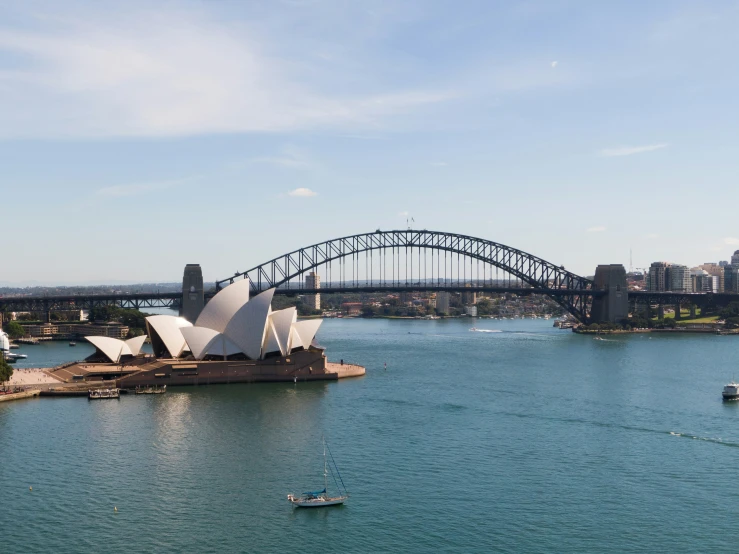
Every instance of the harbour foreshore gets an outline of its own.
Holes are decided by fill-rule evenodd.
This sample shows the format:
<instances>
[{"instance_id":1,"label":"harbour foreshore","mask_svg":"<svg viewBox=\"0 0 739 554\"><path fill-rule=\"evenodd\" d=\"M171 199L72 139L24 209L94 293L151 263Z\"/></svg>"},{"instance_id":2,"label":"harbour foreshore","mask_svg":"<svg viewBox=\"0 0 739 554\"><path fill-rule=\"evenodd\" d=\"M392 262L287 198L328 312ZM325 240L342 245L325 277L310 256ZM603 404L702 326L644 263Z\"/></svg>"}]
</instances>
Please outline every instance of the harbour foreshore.
<instances>
[{"instance_id":1,"label":"harbour foreshore","mask_svg":"<svg viewBox=\"0 0 739 554\"><path fill-rule=\"evenodd\" d=\"M66 363L55 368L16 369L8 384L12 386L22 386L27 390L43 396L85 396L89 390L102 387L132 389L138 386L168 385L173 386L196 386L201 385L270 382L298 382L336 380L366 375L366 368L357 364L329 362L318 352L302 352L293 354L290 358L256 361L190 361L143 358L140 364L129 366L114 364L79 362Z\"/></svg>"}]
</instances>

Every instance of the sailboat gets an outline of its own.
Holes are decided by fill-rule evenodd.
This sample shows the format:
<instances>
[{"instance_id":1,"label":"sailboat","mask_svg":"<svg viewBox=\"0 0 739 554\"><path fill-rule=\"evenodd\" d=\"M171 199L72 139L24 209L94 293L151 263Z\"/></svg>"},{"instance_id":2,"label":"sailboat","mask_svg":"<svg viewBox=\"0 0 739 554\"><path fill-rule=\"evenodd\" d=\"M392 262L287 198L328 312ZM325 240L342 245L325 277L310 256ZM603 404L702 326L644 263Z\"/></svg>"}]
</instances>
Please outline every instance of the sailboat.
<instances>
[{"instance_id":1,"label":"sailboat","mask_svg":"<svg viewBox=\"0 0 739 554\"><path fill-rule=\"evenodd\" d=\"M348 495L342 479L329 448L324 437L323 441L324 453L324 489L317 491L305 492L298 496L291 494L287 494L288 501L292 503L294 507L321 507L339 505L344 503L347 499ZM329 471L338 491L338 496L331 496L327 493L328 477ZM332 461L332 465L328 464L327 451L330 456ZM338 475L339 481L335 480Z\"/></svg>"}]
</instances>

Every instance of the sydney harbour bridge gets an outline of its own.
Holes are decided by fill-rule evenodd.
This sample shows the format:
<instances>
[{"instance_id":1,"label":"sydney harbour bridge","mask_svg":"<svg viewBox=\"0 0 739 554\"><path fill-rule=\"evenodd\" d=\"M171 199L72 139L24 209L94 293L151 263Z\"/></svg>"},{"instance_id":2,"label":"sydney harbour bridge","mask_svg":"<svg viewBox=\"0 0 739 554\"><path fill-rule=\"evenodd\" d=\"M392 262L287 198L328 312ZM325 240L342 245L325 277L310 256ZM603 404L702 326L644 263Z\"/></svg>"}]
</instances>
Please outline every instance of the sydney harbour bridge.
<instances>
[{"instance_id":1,"label":"sydney harbour bridge","mask_svg":"<svg viewBox=\"0 0 739 554\"><path fill-rule=\"evenodd\" d=\"M205 291L201 287L183 284L183 292L0 297L0 312L27 311L47 314L54 310L85 309L106 306L142 309L162 307L177 308L189 304L202 305L220 289L240 279L249 278L253 294L276 286L276 294L296 295L309 294L434 291L539 294L549 296L580 322L612 322L625 318L640 305L647 309L651 306L684 305L705 307L725 305L732 300L739 300L739 295L718 293L686 293L627 291L625 268L621 264L599 265L592 279L576 275L565 268L518 249L488 240L454 233L411 229L378 231L342 237L303 247L217 281L215 290Z\"/></svg>"}]
</instances>

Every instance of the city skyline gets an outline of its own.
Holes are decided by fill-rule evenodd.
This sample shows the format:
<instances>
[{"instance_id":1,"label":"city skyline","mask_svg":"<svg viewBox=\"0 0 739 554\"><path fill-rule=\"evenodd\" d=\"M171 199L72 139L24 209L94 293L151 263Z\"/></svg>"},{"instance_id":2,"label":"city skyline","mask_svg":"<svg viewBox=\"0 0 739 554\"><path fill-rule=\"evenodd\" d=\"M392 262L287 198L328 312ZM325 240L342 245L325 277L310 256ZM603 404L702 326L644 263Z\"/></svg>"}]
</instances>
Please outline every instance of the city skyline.
<instances>
[{"instance_id":1,"label":"city skyline","mask_svg":"<svg viewBox=\"0 0 739 554\"><path fill-rule=\"evenodd\" d=\"M326 0L236 4L174 1L155 9L144 3L35 2L0 5L0 135L4 171L1 179L6 263L0 282L66 284L179 281L185 263L200 263L206 282L222 278L308 244L355 233L404 228L409 217L414 227L472 235L524 250L582 275L592 275L597 264L619 263L645 269L656 259L692 266L729 259L739 244L732 217L739 195L734 185L736 137L734 50L739 12L736 4L671 2L593 6L583 2L531 2L514 6L477 1L350 4Z\"/></svg>"}]
</instances>

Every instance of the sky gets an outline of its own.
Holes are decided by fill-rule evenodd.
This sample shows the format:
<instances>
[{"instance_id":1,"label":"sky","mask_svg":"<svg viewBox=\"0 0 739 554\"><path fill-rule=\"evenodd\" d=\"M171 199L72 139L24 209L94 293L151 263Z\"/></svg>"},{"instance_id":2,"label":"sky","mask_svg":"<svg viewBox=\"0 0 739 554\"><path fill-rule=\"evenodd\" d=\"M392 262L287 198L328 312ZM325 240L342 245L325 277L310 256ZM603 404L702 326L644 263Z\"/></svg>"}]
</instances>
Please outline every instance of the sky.
<instances>
[{"instance_id":1,"label":"sky","mask_svg":"<svg viewBox=\"0 0 739 554\"><path fill-rule=\"evenodd\" d=\"M462 233L513 246L587 276L600 264L619 263L641 269L658 260L694 265L728 258L739 246L737 222L739 159L739 2L636 2L445 0L226 0L94 1L0 0L0 199L4 257L0 261L0 284L180 281L185 263L201 263L206 280L221 279L308 244L356 233L405 228L409 216L415 228Z\"/></svg>"}]
</instances>

